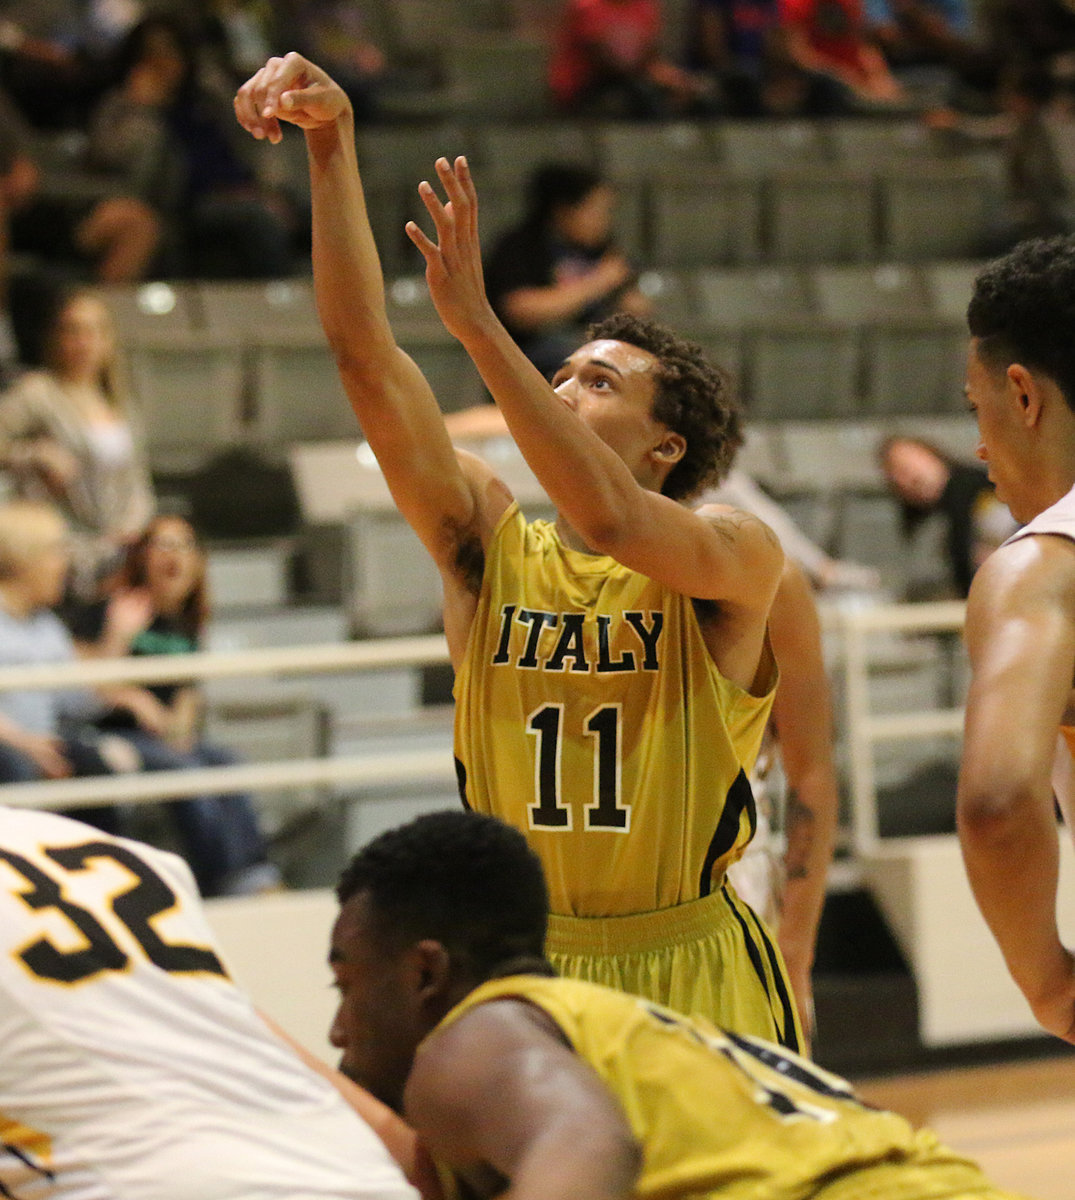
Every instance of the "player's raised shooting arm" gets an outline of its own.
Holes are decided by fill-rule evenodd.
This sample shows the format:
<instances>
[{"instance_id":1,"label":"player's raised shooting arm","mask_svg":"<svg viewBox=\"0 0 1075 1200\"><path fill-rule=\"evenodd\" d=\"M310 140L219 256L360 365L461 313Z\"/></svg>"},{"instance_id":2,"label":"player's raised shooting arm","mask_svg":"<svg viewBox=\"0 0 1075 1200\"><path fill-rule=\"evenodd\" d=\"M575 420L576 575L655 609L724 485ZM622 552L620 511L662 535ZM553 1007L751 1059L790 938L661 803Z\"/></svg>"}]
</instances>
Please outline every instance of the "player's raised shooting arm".
<instances>
[{"instance_id":1,"label":"player's raised shooting arm","mask_svg":"<svg viewBox=\"0 0 1075 1200\"><path fill-rule=\"evenodd\" d=\"M1075 1040L1075 961L1060 941L1056 917L1059 848L1050 777L1058 728L1070 695L1075 654L1075 545L1059 537L1031 537L997 551L976 573L968 602L966 636L973 676L966 703L963 753L957 797L958 832L969 879L980 908L1001 949L1010 971L1044 1028L1068 1040Z\"/></svg>"},{"instance_id":2,"label":"player's raised shooting arm","mask_svg":"<svg viewBox=\"0 0 1075 1200\"><path fill-rule=\"evenodd\" d=\"M311 183L314 281L320 318L358 422L378 460L396 504L440 566L451 569L459 535L479 525L478 502L469 477L452 449L436 399L418 367L397 344L386 313L383 276L367 213L357 160L352 109L345 95L326 73L296 53L272 60L240 89L235 101L238 119L254 136L280 140L279 121L290 122L305 130Z\"/></svg>"},{"instance_id":3,"label":"player's raised shooting arm","mask_svg":"<svg viewBox=\"0 0 1075 1200\"><path fill-rule=\"evenodd\" d=\"M642 1163L641 1150L619 1105L594 1071L565 1044L549 1018L523 1001L501 1000L476 1007L447 1029L434 1034L416 1058L404 1097L404 1113L436 1160L444 1162L487 1195L495 1191L514 1200L623 1200L632 1195Z\"/></svg>"},{"instance_id":4,"label":"player's raised shooting arm","mask_svg":"<svg viewBox=\"0 0 1075 1200\"><path fill-rule=\"evenodd\" d=\"M477 197L464 159L453 167L441 158L436 170L450 202L443 205L427 182L420 191L436 226L436 244L411 222L406 230L426 259L428 285L446 328L463 343L503 414L512 437L554 504L594 551L606 554L682 593L767 612L782 569L783 553L766 525L750 515L717 506L701 515L639 484L621 457L571 411L516 345L493 312L485 294L477 226ZM671 435L670 453L676 453L675 435Z\"/></svg>"}]
</instances>

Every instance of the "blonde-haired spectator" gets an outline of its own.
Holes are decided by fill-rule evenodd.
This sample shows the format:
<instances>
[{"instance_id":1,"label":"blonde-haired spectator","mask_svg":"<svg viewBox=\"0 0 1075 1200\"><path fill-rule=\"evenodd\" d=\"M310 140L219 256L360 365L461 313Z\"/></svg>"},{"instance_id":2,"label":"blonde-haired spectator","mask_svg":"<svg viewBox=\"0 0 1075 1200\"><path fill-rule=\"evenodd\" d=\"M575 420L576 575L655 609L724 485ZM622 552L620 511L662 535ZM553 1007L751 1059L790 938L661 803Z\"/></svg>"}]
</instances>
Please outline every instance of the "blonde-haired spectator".
<instances>
[{"instance_id":1,"label":"blonde-haired spectator","mask_svg":"<svg viewBox=\"0 0 1075 1200\"><path fill-rule=\"evenodd\" d=\"M72 538L72 590L85 599L95 594L99 580L117 566L125 547L137 538L154 513L155 502L140 429L123 382L114 330L105 301L90 289L78 288L61 294L44 326L39 369L27 371L0 399L0 463L9 468L16 496L53 502L70 522Z\"/></svg>"}]
</instances>

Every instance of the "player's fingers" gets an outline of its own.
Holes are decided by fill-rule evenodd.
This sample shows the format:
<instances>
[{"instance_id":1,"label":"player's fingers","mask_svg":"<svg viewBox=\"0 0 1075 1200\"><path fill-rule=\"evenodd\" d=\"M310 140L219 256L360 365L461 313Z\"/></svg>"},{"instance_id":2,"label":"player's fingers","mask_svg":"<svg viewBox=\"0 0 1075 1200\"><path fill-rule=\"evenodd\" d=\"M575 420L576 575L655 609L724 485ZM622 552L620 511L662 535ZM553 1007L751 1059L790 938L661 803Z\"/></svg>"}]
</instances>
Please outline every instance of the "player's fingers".
<instances>
[{"instance_id":1,"label":"player's fingers","mask_svg":"<svg viewBox=\"0 0 1075 1200\"><path fill-rule=\"evenodd\" d=\"M424 179L419 185L419 193L434 222L438 244L442 250L451 244L453 240L452 218L450 213L437 195L431 184Z\"/></svg>"},{"instance_id":2,"label":"player's fingers","mask_svg":"<svg viewBox=\"0 0 1075 1200\"><path fill-rule=\"evenodd\" d=\"M465 156L460 156L456 159L455 173L468 205L467 213L468 229L473 238L477 239L478 213L478 201L477 192L471 175L468 161Z\"/></svg>"},{"instance_id":3,"label":"player's fingers","mask_svg":"<svg viewBox=\"0 0 1075 1200\"><path fill-rule=\"evenodd\" d=\"M458 225L465 228L469 228L469 200L456 174L455 170L446 158L439 158L435 164L438 175L450 203L453 215Z\"/></svg>"},{"instance_id":4,"label":"player's fingers","mask_svg":"<svg viewBox=\"0 0 1075 1200\"><path fill-rule=\"evenodd\" d=\"M405 226L405 233L422 254L428 263L438 252L438 247L414 221L408 221Z\"/></svg>"}]
</instances>

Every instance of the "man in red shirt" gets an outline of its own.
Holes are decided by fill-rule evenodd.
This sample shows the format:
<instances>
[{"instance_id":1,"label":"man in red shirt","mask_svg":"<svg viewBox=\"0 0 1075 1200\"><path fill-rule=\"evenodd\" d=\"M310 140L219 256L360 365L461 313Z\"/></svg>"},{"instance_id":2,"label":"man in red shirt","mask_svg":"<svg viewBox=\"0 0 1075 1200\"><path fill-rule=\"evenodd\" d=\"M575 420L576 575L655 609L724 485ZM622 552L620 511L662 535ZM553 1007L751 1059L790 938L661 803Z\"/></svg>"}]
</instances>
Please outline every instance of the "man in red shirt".
<instances>
[{"instance_id":1,"label":"man in red shirt","mask_svg":"<svg viewBox=\"0 0 1075 1200\"><path fill-rule=\"evenodd\" d=\"M803 69L822 72L836 78L858 98L871 103L899 101L902 95L900 84L892 75L879 49L867 39L862 0L780 0L780 12L789 56Z\"/></svg>"},{"instance_id":2,"label":"man in red shirt","mask_svg":"<svg viewBox=\"0 0 1075 1200\"><path fill-rule=\"evenodd\" d=\"M562 109L577 112L584 110L639 117L662 115L669 112L689 110L705 98L707 84L660 56L661 15L658 0L566 0L550 66L550 86L555 100Z\"/></svg>"}]
</instances>

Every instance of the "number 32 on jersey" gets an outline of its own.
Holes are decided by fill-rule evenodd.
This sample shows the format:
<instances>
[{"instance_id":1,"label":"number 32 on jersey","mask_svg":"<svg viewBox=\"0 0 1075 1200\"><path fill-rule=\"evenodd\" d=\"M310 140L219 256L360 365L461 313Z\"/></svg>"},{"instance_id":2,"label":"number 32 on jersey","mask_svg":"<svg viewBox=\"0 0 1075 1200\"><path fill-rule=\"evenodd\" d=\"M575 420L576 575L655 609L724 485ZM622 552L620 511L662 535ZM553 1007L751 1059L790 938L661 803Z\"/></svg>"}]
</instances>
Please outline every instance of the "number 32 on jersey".
<instances>
[{"instance_id":1,"label":"number 32 on jersey","mask_svg":"<svg viewBox=\"0 0 1075 1200\"><path fill-rule=\"evenodd\" d=\"M19 854L0 847L0 888L6 889L32 911L59 913L76 936L65 940L70 948L60 947L47 933L33 937L13 954L36 979L63 985L78 985L107 973L127 971L136 956L167 972L228 975L216 954L206 947L165 940L157 931L153 921L180 907L180 898L167 881L129 847L101 840L41 850L50 862L47 870ZM102 894L93 904L72 902L65 890L73 880L107 863L117 864L134 882Z\"/></svg>"}]
</instances>

